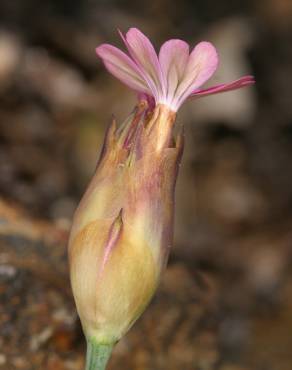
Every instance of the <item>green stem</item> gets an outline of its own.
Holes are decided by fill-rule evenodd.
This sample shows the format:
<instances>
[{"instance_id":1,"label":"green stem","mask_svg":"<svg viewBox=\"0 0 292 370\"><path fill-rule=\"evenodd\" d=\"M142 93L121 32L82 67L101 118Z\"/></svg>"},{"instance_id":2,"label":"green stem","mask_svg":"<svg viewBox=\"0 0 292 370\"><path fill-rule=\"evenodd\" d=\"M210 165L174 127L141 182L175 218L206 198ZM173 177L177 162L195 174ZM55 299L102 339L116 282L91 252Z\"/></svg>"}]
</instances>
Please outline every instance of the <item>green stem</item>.
<instances>
[{"instance_id":1,"label":"green stem","mask_svg":"<svg viewBox=\"0 0 292 370\"><path fill-rule=\"evenodd\" d=\"M113 348L113 344L97 343L95 339L90 337L87 341L86 367L85 370L105 370Z\"/></svg>"}]
</instances>

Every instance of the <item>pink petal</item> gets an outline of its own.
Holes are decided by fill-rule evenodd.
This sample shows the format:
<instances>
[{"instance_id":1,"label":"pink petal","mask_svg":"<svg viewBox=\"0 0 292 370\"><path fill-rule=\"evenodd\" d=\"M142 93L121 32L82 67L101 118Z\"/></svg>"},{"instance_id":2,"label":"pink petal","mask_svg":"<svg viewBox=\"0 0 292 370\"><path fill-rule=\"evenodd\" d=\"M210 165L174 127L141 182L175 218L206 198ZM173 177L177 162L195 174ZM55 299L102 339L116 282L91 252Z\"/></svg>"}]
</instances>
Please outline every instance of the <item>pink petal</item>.
<instances>
[{"instance_id":1,"label":"pink petal","mask_svg":"<svg viewBox=\"0 0 292 370\"><path fill-rule=\"evenodd\" d=\"M117 48L111 45L107 44L103 44L96 48L97 55L101 58L109 72L125 84L131 88L139 92L149 93L149 90L145 82L141 76L138 68L134 62L127 55Z\"/></svg>"},{"instance_id":2,"label":"pink petal","mask_svg":"<svg viewBox=\"0 0 292 370\"><path fill-rule=\"evenodd\" d=\"M187 43L181 40L174 39L168 41L163 44L160 50L159 55L159 60L165 83L166 89L165 93L167 102L171 104L176 91L181 81L182 81L189 56L189 47Z\"/></svg>"},{"instance_id":3,"label":"pink petal","mask_svg":"<svg viewBox=\"0 0 292 370\"><path fill-rule=\"evenodd\" d=\"M192 91L191 97L197 97L206 96L218 93L230 91L254 84L255 80L253 76L246 76L226 84L220 84L209 88L197 90Z\"/></svg>"},{"instance_id":4,"label":"pink petal","mask_svg":"<svg viewBox=\"0 0 292 370\"><path fill-rule=\"evenodd\" d=\"M213 74L216 70L218 65L218 57L217 52L215 48L211 43L207 42L199 42L193 50L190 55L187 67L186 68L184 78L180 85L176 94L176 103L179 107L187 97L196 89L206 82Z\"/></svg>"},{"instance_id":5,"label":"pink petal","mask_svg":"<svg viewBox=\"0 0 292 370\"><path fill-rule=\"evenodd\" d=\"M158 100L163 93L164 86L162 76L161 70L157 55L153 46L149 39L145 36L142 32L135 28L131 28L127 33L124 40L131 56L138 66L140 71L145 79L146 79L150 89L156 100Z\"/></svg>"}]
</instances>

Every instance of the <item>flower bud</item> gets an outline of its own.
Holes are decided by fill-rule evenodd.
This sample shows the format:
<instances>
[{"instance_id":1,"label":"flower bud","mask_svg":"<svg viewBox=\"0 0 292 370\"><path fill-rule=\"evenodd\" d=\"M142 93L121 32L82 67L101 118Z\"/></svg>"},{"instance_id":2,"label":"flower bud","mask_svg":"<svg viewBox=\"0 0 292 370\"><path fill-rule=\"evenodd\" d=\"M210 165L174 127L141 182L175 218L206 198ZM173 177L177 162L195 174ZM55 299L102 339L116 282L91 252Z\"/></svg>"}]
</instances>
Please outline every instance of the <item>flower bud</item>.
<instances>
[{"instance_id":1,"label":"flower bud","mask_svg":"<svg viewBox=\"0 0 292 370\"><path fill-rule=\"evenodd\" d=\"M161 272L166 263L169 249L172 243L174 203L174 193L178 167L183 147L182 134L177 135L177 139L173 139L173 128L176 114L164 105L157 105L153 111L148 111L146 102L141 102L130 117L118 128L114 119L108 129L100 159L94 176L75 214L69 242L70 273L73 292L77 308L86 337L92 338L99 343L115 343L127 331L140 315L155 292Z\"/></svg>"}]
</instances>

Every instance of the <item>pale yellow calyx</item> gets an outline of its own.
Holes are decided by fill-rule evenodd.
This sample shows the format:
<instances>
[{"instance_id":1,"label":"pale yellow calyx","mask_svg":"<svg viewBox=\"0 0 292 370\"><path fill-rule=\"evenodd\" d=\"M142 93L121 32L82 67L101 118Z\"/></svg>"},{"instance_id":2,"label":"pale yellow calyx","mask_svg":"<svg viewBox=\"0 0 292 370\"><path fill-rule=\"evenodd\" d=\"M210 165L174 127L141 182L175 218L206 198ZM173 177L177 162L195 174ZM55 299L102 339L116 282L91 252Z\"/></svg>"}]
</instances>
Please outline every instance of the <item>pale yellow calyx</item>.
<instances>
[{"instance_id":1,"label":"pale yellow calyx","mask_svg":"<svg viewBox=\"0 0 292 370\"><path fill-rule=\"evenodd\" d=\"M79 315L86 335L95 337L99 341L117 341L129 328L138 317L151 298L157 286L158 274L157 267L150 248L142 240L138 241L125 224L120 239L111 252L105 264L103 264L104 258L104 248L107 238L107 232L110 227L108 222L95 221L89 224L75 237L70 248L70 272L72 287ZM102 266L102 273L99 272Z\"/></svg>"},{"instance_id":2,"label":"pale yellow calyx","mask_svg":"<svg viewBox=\"0 0 292 370\"><path fill-rule=\"evenodd\" d=\"M100 343L114 343L127 331L140 315L149 302L155 291L163 268L166 263L172 240L174 201L174 190L178 165L183 145L182 137L176 140L173 136L175 113L164 105L157 105L153 111L149 111L146 105L140 104L129 118L118 129L114 121L108 130L100 160L93 178L75 213L69 243L70 274L72 287L78 312L87 338L94 338Z\"/></svg>"}]
</instances>

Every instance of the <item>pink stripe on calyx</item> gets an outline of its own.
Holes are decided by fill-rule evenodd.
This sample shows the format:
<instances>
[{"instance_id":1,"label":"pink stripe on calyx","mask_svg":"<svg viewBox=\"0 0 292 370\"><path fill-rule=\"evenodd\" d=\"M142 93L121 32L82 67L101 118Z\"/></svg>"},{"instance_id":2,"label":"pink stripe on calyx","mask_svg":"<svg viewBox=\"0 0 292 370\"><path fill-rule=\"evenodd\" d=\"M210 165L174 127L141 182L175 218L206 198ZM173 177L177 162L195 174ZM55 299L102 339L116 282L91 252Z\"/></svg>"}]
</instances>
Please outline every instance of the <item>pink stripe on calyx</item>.
<instances>
[{"instance_id":1,"label":"pink stripe on calyx","mask_svg":"<svg viewBox=\"0 0 292 370\"><path fill-rule=\"evenodd\" d=\"M103 258L100 270L99 271L99 275L101 274L104 269L107 262L112 252L120 238L123 228L123 218L122 220L123 213L123 209L122 207L118 215L111 225L108 236L105 246Z\"/></svg>"}]
</instances>

